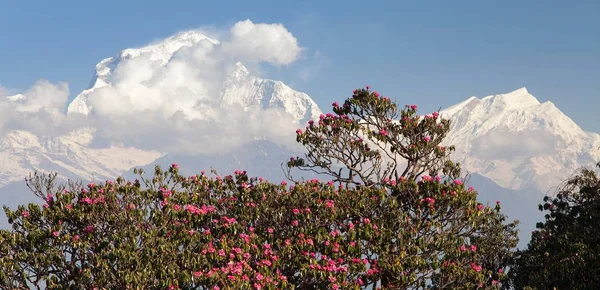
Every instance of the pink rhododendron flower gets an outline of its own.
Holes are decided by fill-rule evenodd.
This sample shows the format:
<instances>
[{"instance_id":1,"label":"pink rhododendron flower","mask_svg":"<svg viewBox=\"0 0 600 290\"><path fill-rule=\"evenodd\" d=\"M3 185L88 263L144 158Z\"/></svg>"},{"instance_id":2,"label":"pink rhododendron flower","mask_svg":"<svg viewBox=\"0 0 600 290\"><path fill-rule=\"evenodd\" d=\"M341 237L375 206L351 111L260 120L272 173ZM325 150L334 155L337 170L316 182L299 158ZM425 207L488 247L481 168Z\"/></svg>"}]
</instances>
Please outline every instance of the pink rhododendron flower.
<instances>
[{"instance_id":1,"label":"pink rhododendron flower","mask_svg":"<svg viewBox=\"0 0 600 290\"><path fill-rule=\"evenodd\" d=\"M334 201L332 200L327 200L326 203L326 207L331 208L335 207L334 206Z\"/></svg>"},{"instance_id":2,"label":"pink rhododendron flower","mask_svg":"<svg viewBox=\"0 0 600 290\"><path fill-rule=\"evenodd\" d=\"M23 211L21 214L21 215L23 218L27 218L29 216L29 212L27 211Z\"/></svg>"},{"instance_id":3,"label":"pink rhododendron flower","mask_svg":"<svg viewBox=\"0 0 600 290\"><path fill-rule=\"evenodd\" d=\"M82 203L87 204L92 204L93 202L93 200L92 199L88 197L85 197L79 200L81 201L78 202Z\"/></svg>"},{"instance_id":4,"label":"pink rhododendron flower","mask_svg":"<svg viewBox=\"0 0 600 290\"><path fill-rule=\"evenodd\" d=\"M482 270L482 266L480 265L474 264L476 263L471 263L471 268L477 272L480 272Z\"/></svg>"}]
</instances>

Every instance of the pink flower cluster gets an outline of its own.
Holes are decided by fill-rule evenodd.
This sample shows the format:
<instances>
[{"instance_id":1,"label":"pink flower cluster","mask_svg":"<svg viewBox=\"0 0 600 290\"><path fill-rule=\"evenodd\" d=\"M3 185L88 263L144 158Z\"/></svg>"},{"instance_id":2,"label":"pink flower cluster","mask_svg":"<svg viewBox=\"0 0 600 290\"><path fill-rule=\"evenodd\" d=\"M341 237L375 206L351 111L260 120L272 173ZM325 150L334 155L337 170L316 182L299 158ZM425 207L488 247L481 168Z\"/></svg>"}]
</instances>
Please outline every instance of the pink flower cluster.
<instances>
[{"instance_id":1,"label":"pink flower cluster","mask_svg":"<svg viewBox=\"0 0 600 290\"><path fill-rule=\"evenodd\" d=\"M84 204L88 204L88 205L101 203L105 203L105 198L102 196L93 198L87 197L85 197L79 200L79 203Z\"/></svg>"},{"instance_id":2,"label":"pink flower cluster","mask_svg":"<svg viewBox=\"0 0 600 290\"><path fill-rule=\"evenodd\" d=\"M184 209L193 214L200 215L205 215L214 212L216 210L214 206L211 206L203 205L199 208L193 205L189 204L184 206Z\"/></svg>"}]
</instances>

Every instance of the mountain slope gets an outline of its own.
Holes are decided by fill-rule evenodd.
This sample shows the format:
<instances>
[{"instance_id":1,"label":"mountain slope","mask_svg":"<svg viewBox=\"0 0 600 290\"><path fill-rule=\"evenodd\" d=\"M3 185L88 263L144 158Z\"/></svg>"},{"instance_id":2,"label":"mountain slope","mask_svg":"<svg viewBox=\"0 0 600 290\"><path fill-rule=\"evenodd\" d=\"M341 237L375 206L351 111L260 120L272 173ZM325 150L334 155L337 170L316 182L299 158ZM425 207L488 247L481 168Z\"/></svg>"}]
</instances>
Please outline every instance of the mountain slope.
<instances>
[{"instance_id":1,"label":"mountain slope","mask_svg":"<svg viewBox=\"0 0 600 290\"><path fill-rule=\"evenodd\" d=\"M526 246L530 239L531 233L536 227L536 223L543 220L545 214L538 210L538 204L541 204L544 194L534 189L527 189L513 190L501 187L488 178L478 174L472 174L467 182L469 186L473 186L478 192L478 200L483 203L492 206L498 201L501 202L502 213L507 215L509 221L518 220L519 240L518 247L522 248Z\"/></svg>"},{"instance_id":2,"label":"mountain slope","mask_svg":"<svg viewBox=\"0 0 600 290\"><path fill-rule=\"evenodd\" d=\"M221 94L223 106L237 104L246 109L253 108L269 109L267 108L281 108L287 113L291 114L295 121L300 124L305 124L311 119L317 119L321 113L320 109L317 105L307 94L295 91L283 83L279 81L270 80L253 77L246 68L242 64L238 62L235 69L227 78L224 82L224 88Z\"/></svg>"},{"instance_id":3,"label":"mountain slope","mask_svg":"<svg viewBox=\"0 0 600 290\"><path fill-rule=\"evenodd\" d=\"M107 148L96 149L86 147L86 134L92 134L88 132L75 132L69 135L57 137L38 137L26 131L12 131L0 138L0 160L4 161L0 165L0 187L15 181L22 181L24 177L34 170L45 172L54 171L59 172L62 177L88 180L113 178L132 167L147 164L163 155L157 151L146 151L114 145Z\"/></svg>"},{"instance_id":4,"label":"mountain slope","mask_svg":"<svg viewBox=\"0 0 600 290\"><path fill-rule=\"evenodd\" d=\"M471 172L481 174L505 188L516 189L534 188L543 192L552 191L560 182L582 166L593 166L600 158L600 135L584 131L550 102L541 103L524 88L506 94L494 95L479 99L474 97L441 111L441 116L452 121L451 131L446 142L455 145L457 150L453 157L462 163L464 168Z\"/></svg>"},{"instance_id":5,"label":"mountain slope","mask_svg":"<svg viewBox=\"0 0 600 290\"><path fill-rule=\"evenodd\" d=\"M267 140L256 140L244 146L238 148L226 153L195 156L177 155L167 155L146 166L140 166L146 172L145 176L148 177L153 174L155 165L160 165L163 170L168 168L173 162L179 165L181 174L186 175L198 174L202 171L210 175L211 168L216 170L219 175L223 176L232 174L237 170L246 170L251 177L261 177L272 182L277 183L287 179L284 173L285 167L282 168L291 156L298 156L298 152L287 147L279 145ZM311 173L292 171L294 179L305 178L313 178L316 176ZM136 178L131 169L125 176L131 178Z\"/></svg>"}]
</instances>

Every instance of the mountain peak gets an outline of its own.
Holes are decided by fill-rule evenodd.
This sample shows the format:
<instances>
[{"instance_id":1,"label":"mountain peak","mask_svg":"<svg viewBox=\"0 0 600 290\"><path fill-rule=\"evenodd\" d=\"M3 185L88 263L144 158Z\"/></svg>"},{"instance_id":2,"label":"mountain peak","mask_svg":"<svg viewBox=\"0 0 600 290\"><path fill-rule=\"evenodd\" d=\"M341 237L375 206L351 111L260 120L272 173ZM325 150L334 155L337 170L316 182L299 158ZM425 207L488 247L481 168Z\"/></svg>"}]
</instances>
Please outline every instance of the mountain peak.
<instances>
[{"instance_id":1,"label":"mountain peak","mask_svg":"<svg viewBox=\"0 0 600 290\"><path fill-rule=\"evenodd\" d=\"M138 57L146 54L153 61L159 61L164 65L174 53L183 47L189 47L202 42L205 41L212 45L217 45L221 42L210 38L198 31L194 30L181 32L160 41L138 48L131 48L122 50L118 55L119 60L123 60Z\"/></svg>"},{"instance_id":2,"label":"mountain peak","mask_svg":"<svg viewBox=\"0 0 600 290\"><path fill-rule=\"evenodd\" d=\"M507 94L529 94L529 93L526 87L522 87L520 88L515 90Z\"/></svg>"},{"instance_id":3,"label":"mountain peak","mask_svg":"<svg viewBox=\"0 0 600 290\"><path fill-rule=\"evenodd\" d=\"M442 116L451 121L451 130L446 143L453 145L458 149L454 156L469 172L476 172L493 180L500 185L507 188L516 189L531 187L544 191L553 186L553 182L567 176L581 166L593 165L600 157L599 153L591 149L600 146L600 136L586 132L550 102L541 103L523 87L509 93L488 96L481 99L472 97L458 104L441 111Z\"/></svg>"},{"instance_id":4,"label":"mountain peak","mask_svg":"<svg viewBox=\"0 0 600 290\"><path fill-rule=\"evenodd\" d=\"M246 80L247 78L251 77L251 75L249 71L241 62L237 62L234 68L227 78L226 77L225 83L226 85Z\"/></svg>"},{"instance_id":5,"label":"mountain peak","mask_svg":"<svg viewBox=\"0 0 600 290\"><path fill-rule=\"evenodd\" d=\"M480 100L492 106L498 107L502 107L506 109L523 109L525 108L539 105L540 103L534 96L529 93L525 87L524 87L508 93L487 96Z\"/></svg>"}]
</instances>

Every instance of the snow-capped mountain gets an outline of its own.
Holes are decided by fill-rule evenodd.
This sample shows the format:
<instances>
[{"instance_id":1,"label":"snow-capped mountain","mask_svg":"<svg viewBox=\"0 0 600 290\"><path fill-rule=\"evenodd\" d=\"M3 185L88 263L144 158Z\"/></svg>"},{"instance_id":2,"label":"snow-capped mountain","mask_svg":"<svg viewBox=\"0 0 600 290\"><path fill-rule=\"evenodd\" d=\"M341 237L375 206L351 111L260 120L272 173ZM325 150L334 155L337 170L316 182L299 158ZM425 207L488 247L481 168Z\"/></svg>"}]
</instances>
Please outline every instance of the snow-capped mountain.
<instances>
[{"instance_id":1,"label":"snow-capped mountain","mask_svg":"<svg viewBox=\"0 0 600 290\"><path fill-rule=\"evenodd\" d=\"M125 49L116 56L104 59L96 65L96 70L89 89L82 91L68 106L68 114L78 113L86 115L93 111L93 106L89 104L89 96L99 89L106 87L112 87L124 77L115 70L125 61L148 60L154 66L165 68L164 70L155 69L155 75L147 75L142 83L146 87L157 87L164 86L166 77L170 81L169 85L171 90L179 90L183 88L192 94L187 96L190 108L197 106L197 100L221 106L239 105L245 110L257 108L263 109L274 108L281 109L292 116L295 123L304 124L310 119L318 117L321 112L318 106L307 94L293 90L283 82L255 77L249 71L241 62L237 62L233 65L225 68L223 81L218 91L218 99L208 99L204 96L206 89L194 83L178 83L168 76L161 75L170 73L169 68L177 65L177 58L191 50L196 54L198 50L209 53L220 45L219 41L210 38L197 31L186 31L168 38L161 42L137 49ZM182 108L189 118L203 118L211 114L205 113L202 117L196 112L186 111L186 106ZM154 82L157 78L162 80ZM214 72L216 76L220 72Z\"/></svg>"},{"instance_id":2,"label":"snow-capped mountain","mask_svg":"<svg viewBox=\"0 0 600 290\"><path fill-rule=\"evenodd\" d=\"M157 75L148 75L146 79L141 80L139 85L148 87L164 85L165 80L171 81L166 89L177 91L185 90L183 100L191 99L189 106L183 105L174 108L172 113L183 108L202 108L199 110L186 112L191 119L205 117L216 118L220 116L211 112L216 108L236 105L244 110L262 110L273 109L280 110L290 115L292 123L303 124L310 119L317 118L321 113L316 103L307 94L296 91L279 81L254 77L242 63L236 62L225 68L218 93L211 99L207 99L201 83L179 83L172 78L166 79L162 74L174 72L160 69L165 67L181 65L178 55L192 52L208 47L209 52L221 43L196 31L187 31L175 35L153 44L139 48L122 50L116 56L104 59L98 63L89 88L78 94L68 105L67 114L89 116L94 114L94 108L89 99L98 96L103 96L100 90L121 86L120 90L128 88L119 83L126 77L125 72L136 74L136 71L125 71L123 65L131 65L126 61L139 61L153 66L152 72ZM63 136L54 137L38 136L23 130L9 132L0 136L0 181L0 187L15 182L22 182L24 177L34 170L39 170L43 172L57 171L62 177L87 180L111 178L117 177L132 168L151 164L159 158L170 152L137 149L132 147L112 144L107 147L90 146L95 137L95 128L87 127ZM19 94L5 98L10 102L21 102L27 99L27 95ZM236 168L248 163L228 161L228 167ZM262 144L261 147L276 148L285 152L288 148ZM263 152L262 155L278 156L279 152ZM265 142L264 136L257 135L257 142ZM167 100L163 106L176 102ZM142 105L149 100L138 100ZM235 158L244 159L243 155ZM260 146L255 144L248 148ZM278 162L276 170L280 171Z\"/></svg>"},{"instance_id":3,"label":"snow-capped mountain","mask_svg":"<svg viewBox=\"0 0 600 290\"><path fill-rule=\"evenodd\" d=\"M600 160L600 135L584 131L551 102L540 102L524 88L505 94L488 96L481 99L473 97L439 112L441 116L451 120L452 127L446 142L455 145L457 150L453 157L461 162L464 168L471 172L480 174L492 180L502 187L518 190L519 189L534 188L548 194L562 181L583 166L592 166Z\"/></svg>"}]
</instances>

